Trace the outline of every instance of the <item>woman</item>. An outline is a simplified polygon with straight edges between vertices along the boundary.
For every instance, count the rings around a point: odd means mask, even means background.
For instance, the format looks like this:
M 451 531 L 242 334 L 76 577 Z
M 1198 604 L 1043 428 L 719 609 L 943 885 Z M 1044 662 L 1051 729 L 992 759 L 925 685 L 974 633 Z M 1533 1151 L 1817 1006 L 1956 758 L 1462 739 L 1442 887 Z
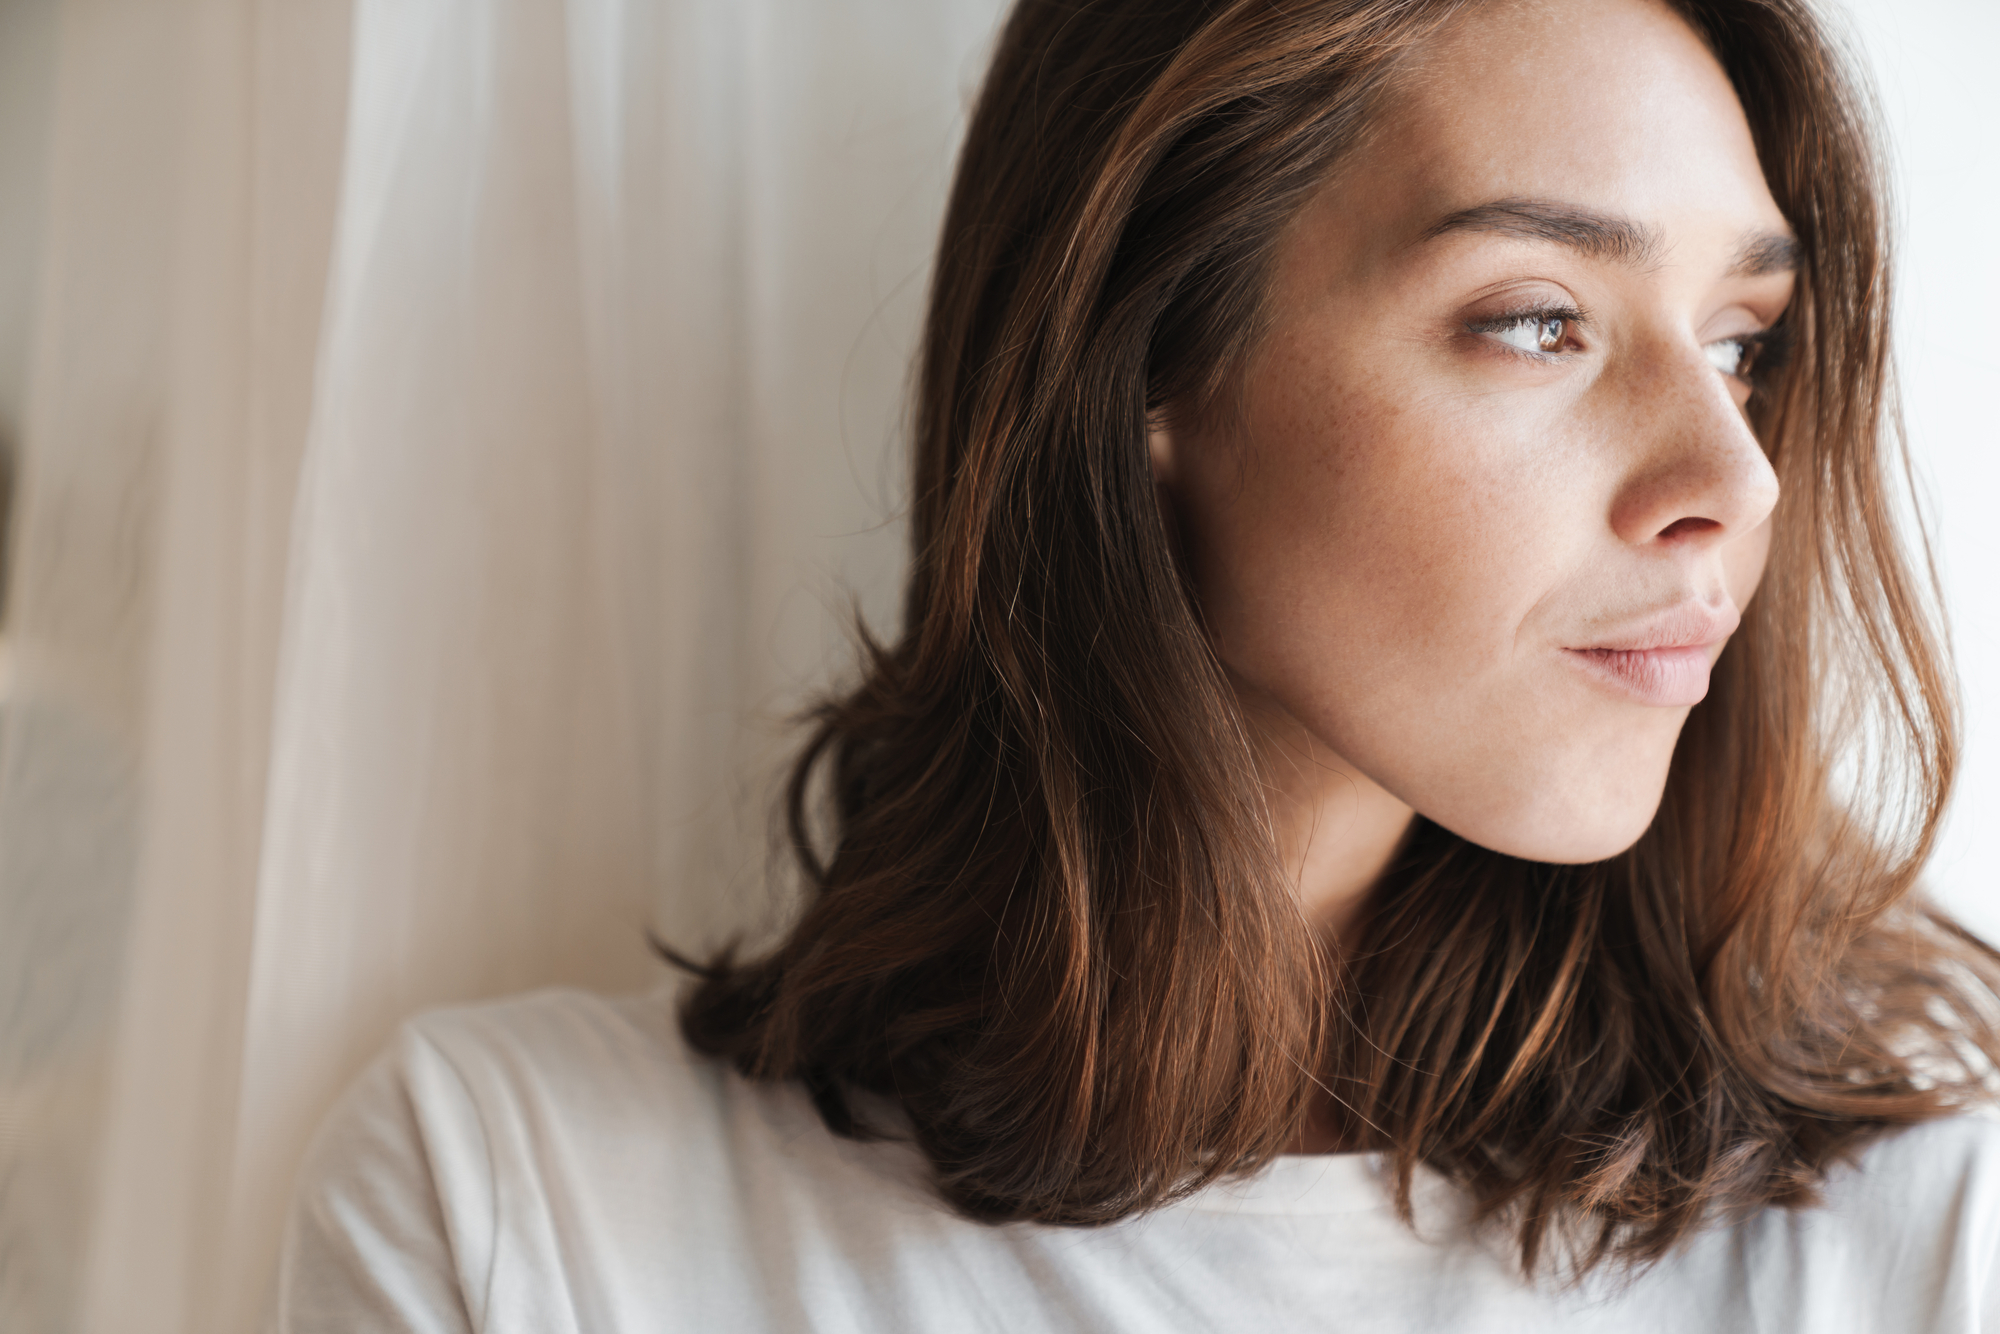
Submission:
M 1855 100 L 1802 0 L 1021 0 L 1005 30 L 963 154 L 938 256 L 917 412 L 912 569 L 902 633 L 819 718 L 789 791 L 790 828 L 812 892 L 801 920 L 767 957 L 708 963 L 674 1026 L 664 1004 L 549 995 L 420 1019 L 334 1114 L 309 1165 L 287 1247 L 281 1326 L 290 1330 L 1951 1329 L 2000 1320 L 2000 1129 L 1972 1115 L 1999 1047 L 1992 952 L 1912 895 L 1954 764 L 1948 677 L 1885 492 L 1886 253 L 1875 165 Z

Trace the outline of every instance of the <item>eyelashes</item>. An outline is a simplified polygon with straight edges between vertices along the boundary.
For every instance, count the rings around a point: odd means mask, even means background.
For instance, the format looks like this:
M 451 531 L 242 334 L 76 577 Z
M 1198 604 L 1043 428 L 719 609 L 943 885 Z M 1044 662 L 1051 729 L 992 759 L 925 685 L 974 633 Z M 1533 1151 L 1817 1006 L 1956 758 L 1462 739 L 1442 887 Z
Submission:
M 1587 322 L 1584 313 L 1574 307 L 1549 305 L 1510 310 L 1466 325 L 1468 332 L 1489 337 L 1516 351 L 1541 360 L 1558 356 L 1576 328 Z
M 1587 324 L 1588 316 L 1572 305 L 1539 305 L 1506 311 L 1465 324 L 1467 332 L 1491 339 L 1519 355 L 1541 362 L 1560 360 L 1573 347 L 1576 331 Z M 1790 329 L 1783 320 L 1763 330 L 1711 342 L 1703 346 L 1711 363 L 1721 373 L 1739 379 L 1754 390 L 1768 383 L 1787 363 L 1794 344 Z
M 1794 344 L 1790 326 L 1782 320 L 1763 331 L 1723 341 L 1740 345 L 1741 353 L 1733 373 L 1755 388 L 1763 387 L 1784 370 L 1789 363 Z

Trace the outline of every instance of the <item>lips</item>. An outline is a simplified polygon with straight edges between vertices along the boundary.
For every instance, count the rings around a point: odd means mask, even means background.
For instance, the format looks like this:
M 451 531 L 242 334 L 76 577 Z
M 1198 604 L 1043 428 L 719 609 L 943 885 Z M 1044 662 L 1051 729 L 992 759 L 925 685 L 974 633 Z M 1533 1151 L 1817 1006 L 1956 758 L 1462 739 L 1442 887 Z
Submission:
M 1662 611 L 1626 621 L 1615 632 L 1585 646 L 1564 648 L 1564 653 L 1599 684 L 1635 702 L 1658 707 L 1688 707 L 1701 701 L 1707 693 L 1712 663 L 1721 646 L 1740 623 L 1740 614 L 1726 601 L 1720 607 L 1689 599 Z

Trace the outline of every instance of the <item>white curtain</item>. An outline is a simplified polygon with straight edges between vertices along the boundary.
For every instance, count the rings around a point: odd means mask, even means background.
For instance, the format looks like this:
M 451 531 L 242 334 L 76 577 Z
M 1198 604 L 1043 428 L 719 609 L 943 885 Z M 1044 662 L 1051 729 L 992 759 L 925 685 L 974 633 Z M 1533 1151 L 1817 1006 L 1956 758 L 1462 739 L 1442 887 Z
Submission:
M 791 712 L 846 656 L 851 589 L 877 625 L 893 616 L 901 550 L 899 425 L 909 355 L 951 154 L 1000 7 L 983 0 L 62 0 L 55 25 L 46 201 L 0 755 L 0 1329 L 245 1332 L 259 1323 L 293 1164 L 329 1099 L 413 1009 L 551 983 L 630 989 L 663 974 L 644 946 L 647 926 L 694 946 L 773 918 L 765 810 Z

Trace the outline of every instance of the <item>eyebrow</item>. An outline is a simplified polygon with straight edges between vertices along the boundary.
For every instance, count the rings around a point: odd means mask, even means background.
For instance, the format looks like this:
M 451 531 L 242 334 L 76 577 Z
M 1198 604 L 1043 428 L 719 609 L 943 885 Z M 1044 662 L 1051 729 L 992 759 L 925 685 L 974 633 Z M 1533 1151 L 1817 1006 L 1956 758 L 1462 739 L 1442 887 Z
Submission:
M 1659 232 L 1625 218 L 1558 201 L 1511 197 L 1452 212 L 1427 228 L 1418 239 L 1420 244 L 1459 231 L 1486 232 L 1565 246 L 1590 258 L 1645 268 L 1657 263 L 1665 250 Z M 1775 233 L 1753 233 L 1741 243 L 1727 273 L 1733 277 L 1753 277 L 1796 270 L 1800 266 L 1801 247 L 1790 235 Z
M 1760 233 L 1747 238 L 1740 247 L 1729 271 L 1730 276 L 1756 277 L 1776 273 L 1796 272 L 1802 265 L 1802 248 L 1794 237 L 1780 233 Z
M 1486 232 L 1561 245 L 1593 258 L 1643 267 L 1657 262 L 1663 249 L 1658 233 L 1627 219 L 1556 201 L 1513 198 L 1490 202 L 1450 213 L 1426 229 L 1419 238 L 1420 244 L 1460 231 Z

